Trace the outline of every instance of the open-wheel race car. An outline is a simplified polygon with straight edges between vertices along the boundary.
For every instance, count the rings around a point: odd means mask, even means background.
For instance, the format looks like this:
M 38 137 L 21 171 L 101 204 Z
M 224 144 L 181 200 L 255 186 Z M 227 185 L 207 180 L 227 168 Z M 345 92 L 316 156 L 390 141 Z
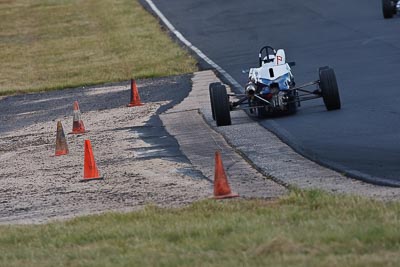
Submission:
M 276 50 L 269 46 L 264 46 L 259 53 L 259 68 L 251 68 L 248 72 L 248 82 L 245 86 L 243 94 L 236 94 L 232 93 L 228 94 L 225 85 L 219 83 L 210 83 L 209 88 L 212 116 L 218 126 L 231 125 L 231 120 L 230 111 L 237 109 L 247 110 L 252 114 L 261 118 L 274 115 L 289 114 L 295 113 L 302 102 L 322 97 L 327 110 L 333 110 L 340 109 L 341 105 L 338 87 L 335 74 L 333 68 L 327 67 L 319 67 L 319 80 L 296 86 L 291 68 L 296 62 L 286 62 L 286 57 L 283 49 Z M 315 90 L 305 90 L 311 86 L 316 86 Z
M 400 1 L 398 0 L 382 0 L 382 9 L 383 15 L 385 19 L 391 18 L 400 11 Z

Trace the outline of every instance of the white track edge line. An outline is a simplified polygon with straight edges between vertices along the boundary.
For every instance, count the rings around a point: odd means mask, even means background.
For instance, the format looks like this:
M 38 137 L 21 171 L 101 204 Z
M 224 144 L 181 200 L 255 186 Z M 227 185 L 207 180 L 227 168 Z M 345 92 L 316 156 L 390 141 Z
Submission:
M 175 36 L 183 43 L 189 48 L 193 51 L 201 58 L 212 67 L 215 69 L 231 83 L 234 87 L 241 88 L 241 85 L 229 74 L 217 64 L 208 57 L 199 49 L 193 45 L 177 30 L 175 28 L 151 0 L 145 0 L 150 7 L 162 21 Z

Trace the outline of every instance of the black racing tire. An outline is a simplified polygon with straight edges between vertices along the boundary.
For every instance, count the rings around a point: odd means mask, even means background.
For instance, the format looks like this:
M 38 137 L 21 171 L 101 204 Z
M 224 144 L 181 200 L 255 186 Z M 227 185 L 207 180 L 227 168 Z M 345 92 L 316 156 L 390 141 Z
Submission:
M 297 108 L 299 104 L 299 99 L 297 90 L 293 90 L 289 92 L 288 96 L 288 100 L 289 102 L 287 106 L 288 111 L 286 112 L 289 114 L 295 114 L 297 112 Z
M 257 108 L 257 117 L 260 118 L 265 118 L 269 116 L 267 115 L 271 114 L 266 110 L 266 106 L 262 106 L 262 107 Z
M 218 126 L 224 126 L 231 125 L 230 106 L 226 88 L 224 85 L 216 85 L 212 87 L 210 87 L 211 98 L 213 99 L 213 106 L 215 117 L 217 127 Z
M 215 86 L 220 86 L 221 84 L 221 82 L 214 82 L 209 84 L 209 92 L 211 108 L 212 115 L 212 119 L 215 120 L 214 103 L 214 102 L 211 91 Z
M 382 0 L 382 7 L 383 17 L 386 19 L 392 18 L 394 13 L 395 15 L 396 13 L 396 8 L 393 4 L 393 1 L 391 0 Z
M 338 87 L 336 78 L 334 70 L 331 68 L 320 68 L 319 76 L 320 78 L 320 83 L 319 83 L 323 100 L 326 107 L 328 111 L 332 110 L 336 110 L 341 108 L 341 104 Z

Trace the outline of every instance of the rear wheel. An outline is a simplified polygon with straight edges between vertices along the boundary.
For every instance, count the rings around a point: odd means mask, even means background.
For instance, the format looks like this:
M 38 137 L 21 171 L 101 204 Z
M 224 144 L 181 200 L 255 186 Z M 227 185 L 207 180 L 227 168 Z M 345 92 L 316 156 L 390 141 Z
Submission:
M 220 84 L 221 85 L 216 85 L 212 87 L 210 87 L 210 96 L 212 100 L 214 113 L 217 126 L 222 126 L 231 125 L 230 109 L 229 100 L 227 93 L 226 87 L 225 86 Z
M 338 87 L 336 77 L 333 69 L 324 67 L 326 68 L 321 68 L 319 73 L 320 81 L 320 87 L 323 100 L 328 111 L 329 110 L 333 110 L 340 109 L 341 105 Z
M 213 97 L 211 92 L 212 88 L 217 87 L 215 86 L 219 86 L 222 84 L 219 82 L 213 82 L 215 83 L 210 83 L 209 86 L 209 91 L 210 99 L 211 107 L 212 117 L 214 121 L 215 119 L 214 106 L 214 102 Z
M 391 0 L 382 0 L 382 9 L 383 15 L 385 19 L 392 18 L 394 13 L 395 15 L 396 13 L 396 7 L 393 1 Z
M 319 73 L 324 70 L 330 69 L 330 67 L 328 66 L 323 66 L 325 67 L 320 67 L 319 69 Z

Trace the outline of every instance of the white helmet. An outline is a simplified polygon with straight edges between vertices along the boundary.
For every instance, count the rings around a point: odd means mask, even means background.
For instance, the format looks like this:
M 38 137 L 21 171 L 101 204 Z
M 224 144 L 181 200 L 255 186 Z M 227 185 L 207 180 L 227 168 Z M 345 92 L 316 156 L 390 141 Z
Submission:
M 264 64 L 269 63 L 274 61 L 275 57 L 275 55 L 268 55 L 270 56 L 265 56 L 262 61 L 263 63 Z

